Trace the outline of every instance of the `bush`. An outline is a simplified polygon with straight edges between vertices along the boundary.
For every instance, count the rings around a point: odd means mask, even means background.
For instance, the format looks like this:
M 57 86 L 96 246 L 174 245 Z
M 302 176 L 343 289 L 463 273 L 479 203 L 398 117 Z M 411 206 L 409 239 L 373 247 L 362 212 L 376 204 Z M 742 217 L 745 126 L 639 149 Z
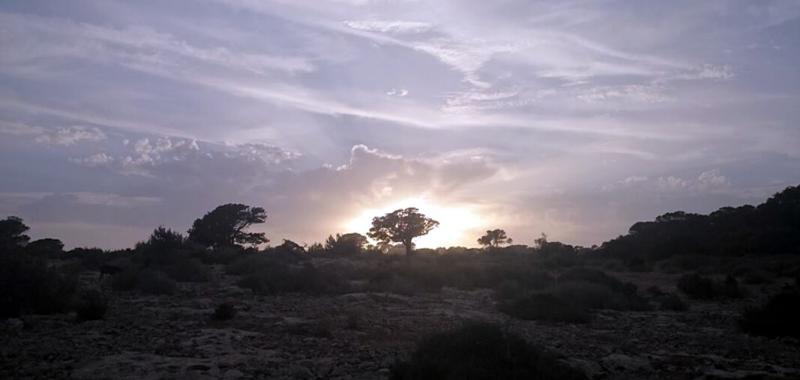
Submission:
M 151 270 L 142 270 L 138 275 L 136 283 L 136 289 L 146 294 L 155 295 L 169 295 L 174 293 L 177 288 L 175 281 L 170 278 L 165 274 L 163 272 Z
M 713 281 L 709 278 L 696 274 L 689 274 L 679 277 L 677 285 L 678 289 L 691 298 L 696 299 L 712 299 L 715 295 Z
M 108 299 L 101 291 L 94 289 L 82 291 L 77 300 L 75 306 L 76 316 L 79 321 L 98 320 L 103 318 L 108 308 Z
M 590 316 L 587 308 L 580 307 L 555 295 L 547 293 L 537 293 L 509 301 L 503 301 L 498 305 L 498 309 L 502 312 L 519 319 L 528 320 L 536 320 L 553 321 L 577 323 L 584 323 L 590 321 Z
M 623 282 L 616 278 L 607 274 L 603 271 L 585 268 L 575 268 L 562 273 L 558 278 L 559 283 L 570 282 L 584 282 L 596 284 L 606 287 L 612 291 L 627 294 L 635 294 L 637 290 L 637 287 L 631 283 Z
M 205 282 L 209 281 L 211 274 L 210 268 L 206 265 L 199 261 L 194 259 L 185 259 L 175 264 L 165 267 L 164 270 L 169 277 L 179 282 Z
M 347 290 L 347 283 L 334 273 L 319 270 L 310 265 L 306 265 L 300 268 L 275 264 L 267 266 L 262 266 L 252 273 L 245 276 L 238 283 L 239 287 L 251 289 L 255 293 L 264 295 L 297 292 L 316 294 L 339 293 Z
M 689 274 L 679 277 L 677 285 L 678 289 L 693 299 L 707 300 L 714 299 L 725 299 L 740 298 L 743 296 L 743 292 L 739 286 L 737 280 L 732 276 L 728 275 L 724 281 L 719 282 L 707 277 L 697 274 Z
M 135 289 L 138 281 L 139 269 L 132 267 L 128 267 L 121 272 L 117 274 L 112 276 L 111 281 L 111 286 L 113 290 L 120 291 L 131 291 Z
M 0 318 L 17 317 L 24 313 L 49 314 L 64 312 L 68 311 L 72 297 L 77 287 L 77 278 L 65 276 L 53 268 L 47 266 L 44 261 L 28 257 L 22 254 L 12 253 L 2 253 L 0 257 Z
M 219 321 L 224 321 L 233 319 L 237 313 L 235 306 L 232 302 L 226 302 L 221 304 L 216 307 L 214 312 L 212 315 L 212 319 Z
M 602 285 L 598 284 L 583 282 L 572 282 L 559 285 L 551 291 L 561 299 L 585 309 L 638 310 L 647 310 L 646 301 L 635 294 L 631 295 L 615 291 Z
M 688 304 L 681 298 L 675 294 L 670 293 L 668 294 L 663 294 L 656 297 L 655 299 L 659 307 L 659 310 L 674 311 L 684 311 L 688 310 Z
M 788 336 L 800 339 L 800 297 L 800 293 L 795 291 L 781 293 L 770 298 L 765 304 L 758 307 L 752 307 L 745 310 L 739 322 L 741 329 L 750 334 L 771 337 Z
M 503 331 L 499 327 L 488 324 L 471 324 L 451 332 L 436 334 L 424 339 L 407 362 L 396 364 L 392 370 L 392 378 L 397 380 L 416 379 L 460 379 L 469 380 L 492 379 L 561 379 L 566 380 L 587 378 L 583 373 L 564 364 L 556 356 L 530 344 L 520 337 Z

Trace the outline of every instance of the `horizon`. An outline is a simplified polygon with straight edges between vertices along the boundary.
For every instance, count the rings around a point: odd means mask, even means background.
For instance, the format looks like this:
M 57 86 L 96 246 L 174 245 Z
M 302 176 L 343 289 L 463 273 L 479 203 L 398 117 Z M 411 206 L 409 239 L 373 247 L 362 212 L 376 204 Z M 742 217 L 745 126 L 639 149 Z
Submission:
M 57 237 L 68 247 L 128 248 L 145 239 L 159 224 L 184 233 L 194 220 L 220 204 L 238 202 L 266 208 L 267 222 L 253 227 L 276 243 L 284 239 L 311 244 L 336 233 L 365 232 L 371 218 L 401 207 L 415 207 L 442 224 L 418 242 L 418 247 L 478 246 L 476 239 L 487 229 L 502 228 L 518 243 L 529 244 L 541 233 L 567 244 L 591 246 L 624 234 L 632 224 L 676 210 L 706 214 L 721 207 L 760 203 L 776 192 L 800 182 L 800 45 L 800 4 L 792 1 L 723 1 L 664 3 L 528 2 L 334 0 L 314 2 L 227 0 L 126 2 L 85 0 L 72 2 L 12 1 L 0 3 L 0 177 L 0 216 L 21 216 L 34 238 Z

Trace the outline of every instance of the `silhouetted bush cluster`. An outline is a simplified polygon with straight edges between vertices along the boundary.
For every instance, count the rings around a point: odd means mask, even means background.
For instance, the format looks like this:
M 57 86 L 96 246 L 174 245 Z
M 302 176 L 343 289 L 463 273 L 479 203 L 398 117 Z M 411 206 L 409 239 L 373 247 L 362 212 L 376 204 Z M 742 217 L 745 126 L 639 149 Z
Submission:
M 219 321 L 224 321 L 233 319 L 236 315 L 237 311 L 234 303 L 230 302 L 226 302 L 218 305 L 215 309 L 212 315 L 212 319 Z
M 708 215 L 693 214 L 680 211 L 661 215 L 651 222 L 639 222 L 631 226 L 628 234 L 604 243 L 599 252 L 625 260 L 637 257 L 648 260 L 657 260 L 678 255 L 745 256 L 745 255 L 800 254 L 800 186 L 786 188 L 758 206 L 724 207 Z
M 72 298 L 77 288 L 77 279 L 60 273 L 55 269 L 49 266 L 42 260 L 25 256 L 23 253 L 0 253 L 0 318 L 16 317 L 24 313 L 47 314 L 64 312 L 69 310 Z
M 319 294 L 344 292 L 349 288 L 346 281 L 336 273 L 329 271 L 323 271 L 306 262 L 301 264 L 292 262 L 297 258 L 292 255 L 274 255 L 265 253 L 248 255 L 228 265 L 227 269 L 228 273 L 242 276 L 238 283 L 240 287 L 249 289 L 258 294 L 275 294 L 297 292 Z
M 425 338 L 419 345 L 408 361 L 396 364 L 392 371 L 392 378 L 399 380 L 428 379 L 460 379 L 467 380 L 500 379 L 526 379 L 557 380 L 586 379 L 585 374 L 565 364 L 556 356 L 530 344 L 520 337 L 489 324 L 477 323 L 465 326 L 454 331 L 436 334 Z
M 763 305 L 746 309 L 739 322 L 741 329 L 750 334 L 771 337 L 788 336 L 800 339 L 800 297 L 800 293 L 796 290 L 788 290 L 771 297 Z
M 635 285 L 623 282 L 601 271 L 583 268 L 575 268 L 565 272 L 559 276 L 553 285 L 542 289 L 535 289 L 520 287 L 509 288 L 503 287 L 495 290 L 495 295 L 498 299 L 498 310 L 520 319 L 533 320 L 562 321 L 575 323 L 587 322 L 589 318 L 589 311 L 593 309 L 638 310 L 648 310 L 648 304 L 645 299 L 639 296 Z
M 75 303 L 75 310 L 78 321 L 98 320 L 104 317 L 108 308 L 109 300 L 102 292 L 96 289 L 89 289 L 80 292 Z
M 713 299 L 731 299 L 740 298 L 744 295 L 742 289 L 739 287 L 738 282 L 734 277 L 729 275 L 722 281 L 716 281 L 711 278 L 700 275 L 701 274 L 688 274 L 681 276 L 678 280 L 677 285 L 678 289 L 692 299 L 708 300 Z
M 116 275 L 111 279 L 112 289 L 119 291 L 128 291 L 137 290 L 143 293 L 153 295 L 169 295 L 174 293 L 177 289 L 177 285 L 174 280 L 164 273 L 160 271 L 149 269 L 140 269 L 135 267 L 131 267 Z
M 550 293 L 535 293 L 503 301 L 498 304 L 498 310 L 516 318 L 526 320 L 539 320 L 557 322 L 584 323 L 590 321 L 590 314 L 588 309 L 576 303 Z

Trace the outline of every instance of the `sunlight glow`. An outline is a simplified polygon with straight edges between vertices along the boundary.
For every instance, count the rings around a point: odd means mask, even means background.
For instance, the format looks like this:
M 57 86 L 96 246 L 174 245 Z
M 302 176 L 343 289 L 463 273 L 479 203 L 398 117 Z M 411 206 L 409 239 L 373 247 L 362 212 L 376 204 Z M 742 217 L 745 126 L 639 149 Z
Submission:
M 474 246 L 470 242 L 478 238 L 473 236 L 482 224 L 482 220 L 472 207 L 463 205 L 453 206 L 447 206 L 425 197 L 413 197 L 390 203 L 384 207 L 365 209 L 345 224 L 346 230 L 366 234 L 371 226 L 373 217 L 380 216 L 401 208 L 412 207 L 418 208 L 420 212 L 436 220 L 441 224 L 427 235 L 414 239 L 417 248 L 433 248 L 459 245 Z

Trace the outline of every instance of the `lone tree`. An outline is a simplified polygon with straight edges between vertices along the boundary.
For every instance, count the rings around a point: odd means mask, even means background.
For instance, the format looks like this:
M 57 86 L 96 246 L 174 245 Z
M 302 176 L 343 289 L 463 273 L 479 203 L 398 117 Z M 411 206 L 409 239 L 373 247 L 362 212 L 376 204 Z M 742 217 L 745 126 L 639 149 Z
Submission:
M 414 246 L 412 242 L 412 238 L 425 235 L 438 225 L 439 222 L 430 218 L 419 212 L 417 208 L 409 207 L 411 208 L 399 209 L 380 217 L 373 217 L 372 226 L 368 233 L 369 237 L 385 244 L 392 242 L 398 242 L 403 244 L 407 255 L 411 254 Z
M 508 244 L 512 243 L 512 239 L 508 237 L 505 231 L 501 229 L 495 229 L 493 230 L 487 230 L 485 235 L 484 235 L 478 239 L 478 243 L 490 249 L 496 248 L 504 244 Z
M 14 216 L 10 216 L 5 219 L 0 221 L 0 249 L 14 249 L 25 245 L 30 239 L 27 235 L 23 234 L 30 228 L 24 224 L 21 218 Z
M 263 244 L 269 241 L 263 233 L 244 232 L 248 227 L 254 224 L 264 223 L 267 217 L 264 209 L 260 207 L 253 207 L 242 204 L 225 204 L 216 208 L 202 217 L 195 220 L 188 232 L 190 240 L 207 247 L 215 248 L 236 246 L 248 244 L 253 245 Z

